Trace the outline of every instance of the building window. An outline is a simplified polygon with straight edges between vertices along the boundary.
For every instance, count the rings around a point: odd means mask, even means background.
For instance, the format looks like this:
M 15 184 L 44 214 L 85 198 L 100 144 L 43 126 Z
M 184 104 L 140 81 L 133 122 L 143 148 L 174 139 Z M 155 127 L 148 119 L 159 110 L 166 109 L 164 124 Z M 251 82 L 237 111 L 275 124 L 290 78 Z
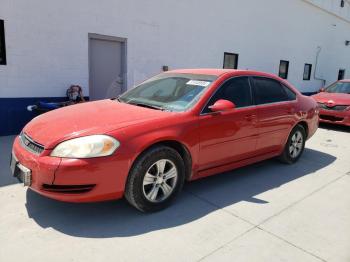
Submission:
M 345 0 L 341 0 L 341 2 L 340 6 L 343 8 L 345 5 Z
M 279 77 L 284 78 L 282 79 L 286 79 L 288 78 L 289 62 L 289 61 L 282 60 L 280 61 L 279 72 Z
M 311 78 L 312 64 L 305 64 L 304 69 L 303 80 L 310 80 Z
M 225 52 L 224 55 L 224 61 L 223 68 L 226 69 L 237 69 L 238 67 L 238 56 L 240 55 L 233 53 L 229 53 Z
M 4 21 L 2 20 L 0 20 L 0 65 L 6 65 L 6 57 L 5 42 L 5 38 Z
M 338 80 L 343 80 L 345 77 L 345 69 L 340 69 L 338 75 Z

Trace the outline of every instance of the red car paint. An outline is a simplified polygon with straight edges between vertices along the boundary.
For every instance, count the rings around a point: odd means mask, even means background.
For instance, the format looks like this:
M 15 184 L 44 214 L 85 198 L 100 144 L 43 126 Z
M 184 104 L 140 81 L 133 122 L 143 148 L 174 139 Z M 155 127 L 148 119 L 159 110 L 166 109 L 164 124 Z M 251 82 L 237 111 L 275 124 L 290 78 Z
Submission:
M 313 99 L 303 96 L 287 82 L 273 75 L 252 71 L 208 69 L 197 69 L 195 70 L 176 70 L 169 73 L 184 73 L 214 75 L 219 76 L 194 106 L 186 112 L 166 112 L 108 100 L 104 100 L 76 105 L 52 111 L 36 118 L 26 125 L 22 131 L 45 148 L 41 154 L 36 155 L 26 150 L 17 137 L 13 146 L 13 151 L 19 162 L 33 171 L 31 189 L 45 196 L 62 201 L 75 202 L 88 202 L 122 198 L 130 168 L 137 157 L 152 145 L 169 141 L 182 145 L 191 157 L 190 170 L 187 180 L 193 180 L 222 172 L 280 155 L 291 131 L 298 123 L 303 123 L 307 128 L 308 139 L 314 134 L 318 126 L 318 115 L 317 104 Z M 296 93 L 296 100 L 236 109 L 216 114 L 200 114 L 202 109 L 215 91 L 225 80 L 236 76 L 260 76 L 274 79 L 281 82 Z M 114 137 L 120 142 L 120 146 L 112 156 L 86 159 L 72 159 L 51 157 L 50 154 L 55 146 L 62 141 L 92 134 L 105 134 Z M 72 185 L 96 185 L 85 192 L 75 193 L 60 191 L 59 187 Z
M 316 101 L 319 105 L 320 115 L 320 122 L 350 126 L 350 94 L 344 93 L 335 93 L 321 92 L 312 96 Z M 350 80 L 342 80 L 338 82 L 345 83 L 350 83 Z

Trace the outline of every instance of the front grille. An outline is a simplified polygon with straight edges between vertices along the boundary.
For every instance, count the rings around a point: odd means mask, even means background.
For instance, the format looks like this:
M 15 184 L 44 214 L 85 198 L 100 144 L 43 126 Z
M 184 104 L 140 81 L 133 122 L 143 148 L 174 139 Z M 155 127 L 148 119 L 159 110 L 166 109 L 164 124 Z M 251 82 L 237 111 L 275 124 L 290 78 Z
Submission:
M 326 110 L 342 111 L 346 110 L 349 106 L 350 105 L 339 105 L 331 107 L 329 107 L 325 104 L 321 103 L 318 103 L 319 107 L 320 108 Z
M 58 193 L 75 194 L 85 193 L 91 191 L 94 187 L 96 185 L 91 184 L 83 185 L 53 185 L 43 184 L 42 189 L 46 191 Z
M 41 154 L 44 150 L 44 146 L 34 141 L 28 136 L 24 133 L 22 132 L 19 137 L 21 144 L 25 149 L 35 154 Z
M 345 119 L 343 118 L 334 116 L 326 115 L 320 115 L 320 118 L 326 120 L 335 122 L 338 121 L 342 121 Z

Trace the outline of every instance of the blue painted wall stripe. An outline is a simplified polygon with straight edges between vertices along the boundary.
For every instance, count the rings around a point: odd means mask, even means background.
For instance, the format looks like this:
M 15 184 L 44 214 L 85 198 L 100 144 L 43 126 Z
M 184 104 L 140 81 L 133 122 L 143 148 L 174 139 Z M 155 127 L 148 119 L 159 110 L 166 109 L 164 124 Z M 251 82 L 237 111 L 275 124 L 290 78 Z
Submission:
M 35 104 L 39 101 L 52 102 L 60 102 L 67 101 L 67 97 L 32 97 L 30 98 L 0 98 L 0 136 L 2 136 L 18 134 L 22 129 L 31 119 L 35 117 L 35 113 L 27 111 L 27 106 Z

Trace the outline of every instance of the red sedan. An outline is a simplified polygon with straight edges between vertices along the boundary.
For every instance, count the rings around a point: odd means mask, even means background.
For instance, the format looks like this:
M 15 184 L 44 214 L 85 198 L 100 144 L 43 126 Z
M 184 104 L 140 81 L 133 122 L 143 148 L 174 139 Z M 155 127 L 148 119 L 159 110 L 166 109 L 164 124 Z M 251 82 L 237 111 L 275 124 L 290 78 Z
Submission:
M 270 158 L 279 157 L 282 161 L 290 164 L 296 162 L 302 154 L 306 140 L 314 134 L 318 127 L 318 104 L 311 98 L 302 95 L 287 82 L 273 75 L 252 71 L 206 69 L 170 71 L 154 77 L 115 99 L 104 100 L 76 105 L 56 110 L 37 117 L 27 124 L 20 135 L 16 138 L 13 147 L 11 166 L 13 174 L 33 190 L 45 196 L 62 201 L 77 202 L 86 202 L 125 198 L 140 211 L 154 211 L 166 207 L 180 192 L 185 181 L 194 180 L 226 171 Z
M 343 125 L 350 126 L 350 80 L 343 80 L 336 82 L 325 89 L 321 89 L 321 92 L 312 97 L 318 102 L 320 110 L 320 122 L 330 123 Z

